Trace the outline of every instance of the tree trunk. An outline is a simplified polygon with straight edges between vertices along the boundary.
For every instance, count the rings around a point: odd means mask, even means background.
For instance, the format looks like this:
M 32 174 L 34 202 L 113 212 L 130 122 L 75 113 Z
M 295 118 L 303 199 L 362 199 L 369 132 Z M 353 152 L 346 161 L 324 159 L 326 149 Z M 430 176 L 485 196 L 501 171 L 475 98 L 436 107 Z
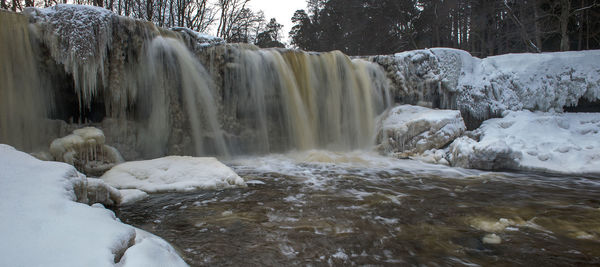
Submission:
M 560 49 L 562 51 L 569 51 L 570 49 L 569 37 L 568 32 L 568 28 L 570 13 L 570 7 L 571 3 L 570 0 L 561 0 L 560 26 L 560 32 L 561 36 Z
M 541 28 L 540 24 L 539 5 L 538 0 L 534 0 L 533 2 L 534 20 L 534 32 L 536 45 L 541 53 L 543 51 L 542 44 L 543 46 L 541 32 L 540 28 Z

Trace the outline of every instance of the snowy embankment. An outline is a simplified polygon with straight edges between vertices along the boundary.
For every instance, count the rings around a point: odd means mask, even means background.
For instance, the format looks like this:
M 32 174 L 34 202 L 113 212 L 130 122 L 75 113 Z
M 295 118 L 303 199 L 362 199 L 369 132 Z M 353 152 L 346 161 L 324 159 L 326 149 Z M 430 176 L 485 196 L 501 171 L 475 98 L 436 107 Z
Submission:
M 126 162 L 116 166 L 104 174 L 101 178 L 110 185 L 120 189 L 134 189 L 141 190 L 148 193 L 167 192 L 186 192 L 201 189 L 208 189 L 241 187 L 246 186 L 244 180 L 240 177 L 231 169 L 214 158 L 204 157 L 205 158 L 178 156 L 170 156 L 151 160 Z
M 378 140 L 380 150 L 388 154 L 401 157 L 409 157 L 431 163 L 449 164 L 458 167 L 491 170 L 501 170 L 505 169 L 538 171 L 567 174 L 600 174 L 600 113 L 565 113 L 518 111 L 506 111 L 503 118 L 491 119 L 484 122 L 481 127 L 472 132 L 464 132 L 462 121 L 453 110 L 435 110 L 407 105 L 394 107 L 386 116 L 381 118 Z
M 576 106 L 581 99 L 592 102 L 600 100 L 600 50 L 533 54 L 509 54 L 481 59 L 471 56 L 467 51 L 445 48 L 435 48 L 422 50 L 409 51 L 390 56 L 377 56 L 371 59 L 385 67 L 396 88 L 394 95 L 396 100 L 403 103 L 426 104 L 437 108 L 456 109 L 461 110 L 468 125 L 470 117 L 480 121 L 499 116 L 506 110 L 562 111 L 564 107 Z M 469 126 L 477 127 L 477 122 Z
M 473 133 L 477 140 L 466 137 L 459 138 L 449 148 L 450 160 L 454 166 L 485 169 L 506 168 L 573 174 L 600 174 L 600 113 L 550 113 L 523 111 L 509 112 L 502 118 L 485 121 L 481 127 Z
M 29 155 L 6 145 L 0 145 L 0 187 L 3 192 L 0 196 L 0 213 L 4 215 L 0 223 L 0 235 L 2 239 L 0 246 L 0 266 L 187 266 L 169 244 L 157 237 L 119 222 L 112 211 L 106 209 L 100 204 L 89 206 L 78 202 L 87 202 L 88 186 L 86 177 L 76 171 L 74 167 L 63 163 L 40 161 Z

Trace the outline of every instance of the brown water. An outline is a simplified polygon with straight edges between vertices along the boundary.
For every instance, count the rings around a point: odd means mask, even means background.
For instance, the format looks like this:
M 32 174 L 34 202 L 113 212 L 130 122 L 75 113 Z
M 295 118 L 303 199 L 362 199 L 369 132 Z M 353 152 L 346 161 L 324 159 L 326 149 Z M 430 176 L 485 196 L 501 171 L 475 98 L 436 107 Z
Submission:
M 406 160 L 395 160 L 358 152 L 347 154 L 315 151 L 285 155 L 275 155 L 228 162 L 249 184 L 248 188 L 217 191 L 206 191 L 155 195 L 145 200 L 119 209 L 118 216 L 125 222 L 159 235 L 176 247 L 191 266 L 279 266 L 284 265 L 333 266 L 366 265 L 480 266 L 500 265 L 577 266 L 600 265 L 600 178 L 545 176 L 533 174 L 495 173 L 439 167 Z M 482 241 L 486 240 L 501 241 L 498 245 Z

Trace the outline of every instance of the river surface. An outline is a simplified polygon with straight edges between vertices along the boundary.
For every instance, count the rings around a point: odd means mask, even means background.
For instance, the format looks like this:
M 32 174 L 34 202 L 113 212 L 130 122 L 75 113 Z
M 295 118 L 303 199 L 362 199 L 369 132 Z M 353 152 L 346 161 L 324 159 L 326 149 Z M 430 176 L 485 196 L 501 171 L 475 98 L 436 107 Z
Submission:
M 227 164 L 249 183 L 247 188 L 153 195 L 145 200 L 120 208 L 116 213 L 122 221 L 158 235 L 172 244 L 191 266 L 328 266 L 368 265 L 373 266 L 479 266 L 502 265 L 547 266 L 581 266 L 600 265 L 600 178 L 489 172 L 452 168 L 378 156 L 367 152 L 338 153 L 318 151 L 231 160 Z

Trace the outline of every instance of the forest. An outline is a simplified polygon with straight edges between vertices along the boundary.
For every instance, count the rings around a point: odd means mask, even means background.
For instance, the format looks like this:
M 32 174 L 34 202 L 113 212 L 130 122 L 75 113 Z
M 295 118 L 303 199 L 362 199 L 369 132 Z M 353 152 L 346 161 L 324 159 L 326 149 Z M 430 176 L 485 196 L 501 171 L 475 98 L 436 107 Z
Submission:
M 600 49 L 600 3 L 596 0 L 405 0 L 307 0 L 307 10 L 297 10 L 291 19 L 293 27 L 290 33 L 290 46 L 309 51 L 324 51 L 339 50 L 349 55 L 364 55 L 387 54 L 403 51 L 432 47 L 450 47 L 468 51 L 475 56 L 481 57 L 518 52 L 540 52 Z M 283 47 L 281 25 L 274 19 L 266 19 L 263 13 L 249 9 L 249 0 L 76 0 L 74 3 L 101 6 L 117 14 L 150 21 L 161 27 L 186 27 L 196 31 L 213 33 L 229 42 L 253 43 L 261 47 Z M 65 2 L 67 0 L 0 0 L 1 8 L 17 11 L 29 6 L 41 6 L 46 7 Z

